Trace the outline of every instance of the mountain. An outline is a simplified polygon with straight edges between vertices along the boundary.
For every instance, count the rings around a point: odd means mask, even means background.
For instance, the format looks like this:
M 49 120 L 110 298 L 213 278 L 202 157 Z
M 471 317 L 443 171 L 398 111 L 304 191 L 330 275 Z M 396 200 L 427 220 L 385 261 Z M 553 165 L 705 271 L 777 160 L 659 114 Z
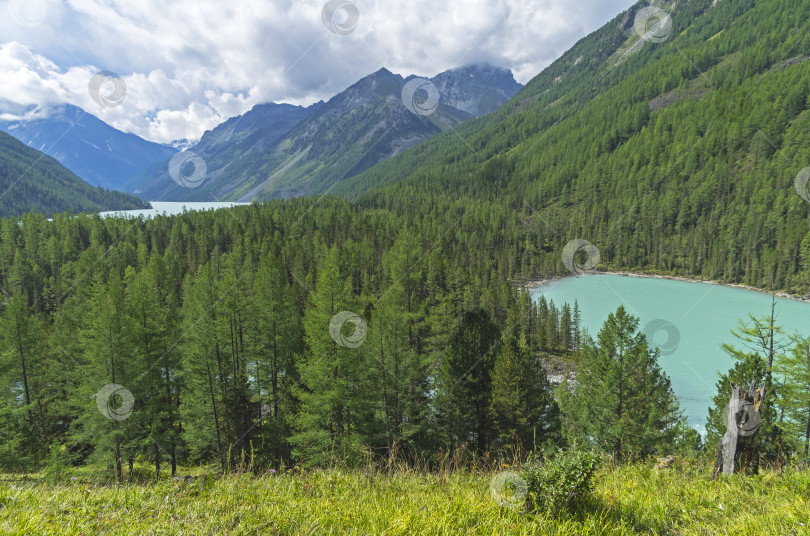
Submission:
M 191 151 L 204 161 L 207 175 L 198 188 L 184 188 L 174 183 L 166 165 L 150 177 L 141 176 L 127 184 L 127 190 L 145 198 L 160 200 L 246 200 L 297 196 L 326 192 L 337 183 L 426 140 L 439 133 L 454 128 L 478 115 L 486 113 L 508 99 L 520 88 L 509 71 L 488 66 L 479 65 L 442 73 L 429 81 L 436 88 L 444 88 L 447 94 L 439 93 L 439 103 L 426 101 L 437 96 L 426 92 L 431 87 L 413 76 L 406 78 L 382 69 L 362 79 L 327 102 L 304 108 L 275 104 L 258 106 L 242 116 L 233 118 L 206 134 Z M 410 88 L 414 99 L 410 111 L 403 101 L 403 90 Z
M 365 207 L 394 207 L 411 213 L 421 204 L 432 204 L 448 191 L 462 203 L 495 203 L 516 212 L 531 236 L 514 254 L 524 258 L 524 265 L 544 253 L 561 252 L 569 240 L 586 239 L 600 249 L 602 266 L 662 273 L 695 275 L 722 281 L 741 282 L 761 288 L 797 288 L 801 268 L 810 269 L 810 193 L 803 169 L 810 167 L 810 108 L 810 1 L 696 0 L 647 6 L 639 3 L 584 39 L 528 83 L 514 98 L 487 116 L 443 134 L 338 184 L 331 192 L 358 201 Z M 665 10 L 662 37 L 636 32 L 651 10 Z M 564 269 L 558 253 L 558 269 Z
M 267 153 L 272 152 L 282 138 L 323 104 L 318 103 L 305 107 L 283 104 L 269 103 L 256 106 L 243 115 L 231 118 L 202 136 L 201 140 L 189 149 L 205 160 L 207 171 L 206 184 L 198 190 L 180 188 L 169 175 L 167 162 L 134 178 L 124 186 L 124 190 L 146 198 L 158 200 L 205 200 L 225 198 L 227 194 L 211 193 L 213 184 L 225 183 L 227 193 L 228 182 L 217 178 L 230 173 L 232 169 L 248 167 L 255 160 L 264 158 Z
M 477 117 L 490 113 L 506 102 L 520 90 L 522 86 L 516 82 L 510 70 L 495 67 L 485 64 L 476 64 L 457 69 L 446 71 L 434 77 L 430 80 L 438 89 L 443 103 Z
M 30 211 L 43 212 L 49 216 L 55 213 L 68 211 L 79 212 L 91 212 L 146 208 L 148 203 L 129 195 L 92 186 L 81 179 L 52 158 L 27 146 L 10 135 L 0 132 L 0 217 L 17 216 Z
M 81 109 L 70 105 L 61 105 L 52 109 L 43 117 L 20 122 L 1 122 L 0 128 L 26 144 L 55 158 L 66 167 L 91 184 L 112 189 L 120 189 L 124 183 L 150 164 L 166 161 L 178 151 L 172 147 L 149 142 L 133 134 L 121 132 Z

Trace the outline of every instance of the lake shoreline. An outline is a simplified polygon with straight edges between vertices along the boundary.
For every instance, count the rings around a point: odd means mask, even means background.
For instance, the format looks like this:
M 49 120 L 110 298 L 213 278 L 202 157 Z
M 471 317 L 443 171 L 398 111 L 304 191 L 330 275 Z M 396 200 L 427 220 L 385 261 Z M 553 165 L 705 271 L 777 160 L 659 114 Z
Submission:
M 803 296 L 780 291 L 774 292 L 744 284 L 734 283 L 727 283 L 714 280 L 702 279 L 691 277 L 656 274 L 643 272 L 615 271 L 597 271 L 590 275 L 614 275 L 630 277 L 657 279 L 664 279 L 687 282 L 711 284 L 732 288 L 738 288 L 771 295 L 804 303 L 810 303 L 810 293 Z M 526 284 L 526 288 L 536 288 L 551 282 L 578 276 L 572 275 L 554 275 L 531 281 Z

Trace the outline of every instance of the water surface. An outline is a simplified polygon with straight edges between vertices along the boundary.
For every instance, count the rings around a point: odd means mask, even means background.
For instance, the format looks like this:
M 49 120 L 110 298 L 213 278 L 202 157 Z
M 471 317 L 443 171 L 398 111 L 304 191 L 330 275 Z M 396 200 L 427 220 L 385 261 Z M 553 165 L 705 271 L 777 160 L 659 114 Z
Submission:
M 113 211 L 101 212 L 99 216 L 106 217 L 131 217 L 138 218 L 142 216 L 146 218 L 150 218 L 159 215 L 174 215 L 183 213 L 185 211 L 196 211 L 226 208 L 241 205 L 245 205 L 250 203 L 226 202 L 155 202 L 151 202 L 153 208 L 147 209 Z
M 622 304 L 632 315 L 640 318 L 639 326 L 643 329 L 651 322 L 650 328 L 655 344 L 663 349 L 660 363 L 672 381 L 673 388 L 690 423 L 703 431 L 718 375 L 733 366 L 733 360 L 721 348 L 721 343 L 736 343 L 730 330 L 737 327 L 738 319 L 747 317 L 749 313 L 759 316 L 770 314 L 771 296 L 767 293 L 706 283 L 618 275 L 596 274 L 552 281 L 531 290 L 536 299 L 542 294 L 559 306 L 566 302 L 573 304 L 576 299 L 581 309 L 582 325 L 594 339 L 609 314 Z M 806 336 L 810 335 L 810 303 L 777 297 L 777 324 L 784 326 L 786 334 L 800 333 Z M 670 333 L 678 340 L 670 342 Z

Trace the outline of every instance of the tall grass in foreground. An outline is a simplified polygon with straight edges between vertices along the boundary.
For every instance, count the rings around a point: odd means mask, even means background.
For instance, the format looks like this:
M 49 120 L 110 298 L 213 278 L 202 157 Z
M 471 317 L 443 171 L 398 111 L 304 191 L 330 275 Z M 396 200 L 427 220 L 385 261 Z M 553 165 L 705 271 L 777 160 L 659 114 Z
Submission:
M 489 485 L 495 473 L 472 474 L 465 470 L 448 475 L 398 471 L 384 474 L 369 470 L 328 469 L 307 472 L 293 471 L 258 476 L 243 474 L 184 482 L 165 481 L 120 487 L 90 484 L 85 478 L 59 483 L 39 481 L 6 481 L 0 484 L 0 535 L 168 535 L 381 534 L 388 535 L 427 534 L 563 534 L 673 534 L 796 535 L 810 532 L 810 471 L 765 472 L 757 477 L 734 477 L 712 480 L 706 470 L 687 467 L 658 471 L 645 464 L 625 467 L 603 467 L 597 474 L 593 497 L 579 512 L 534 513 L 498 506 L 490 495 Z

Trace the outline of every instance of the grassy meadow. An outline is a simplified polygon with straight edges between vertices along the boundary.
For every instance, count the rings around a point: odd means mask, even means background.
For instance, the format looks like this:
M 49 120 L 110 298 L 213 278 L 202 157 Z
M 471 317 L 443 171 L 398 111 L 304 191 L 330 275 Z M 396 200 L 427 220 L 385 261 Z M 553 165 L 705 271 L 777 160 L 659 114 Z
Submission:
M 810 533 L 810 472 L 804 470 L 765 471 L 758 476 L 711 479 L 708 466 L 683 465 L 659 471 L 651 463 L 621 467 L 604 466 L 598 471 L 593 496 L 578 512 L 531 513 L 524 509 L 501 506 L 491 497 L 490 484 L 495 473 L 460 471 L 449 474 L 429 474 L 405 470 L 386 472 L 354 469 L 284 470 L 259 476 L 247 473 L 203 478 L 180 482 L 168 479 L 121 486 L 96 483 L 92 473 L 55 479 L 41 475 L 5 475 L 0 488 L 0 534 L 12 536 L 33 535 L 227 535 L 346 534 L 371 535 L 448 534 L 514 535 L 637 534 L 709 535 L 718 534 L 797 535 Z

